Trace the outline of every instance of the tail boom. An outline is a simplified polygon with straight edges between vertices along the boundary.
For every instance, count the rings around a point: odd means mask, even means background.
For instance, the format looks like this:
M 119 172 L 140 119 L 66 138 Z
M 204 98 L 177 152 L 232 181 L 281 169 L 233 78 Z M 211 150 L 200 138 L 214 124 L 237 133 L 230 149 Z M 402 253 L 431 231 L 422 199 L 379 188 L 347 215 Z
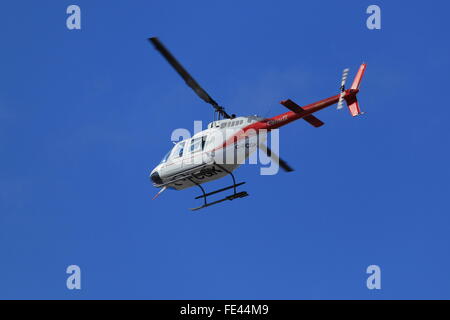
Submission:
M 364 62 L 360 67 L 353 81 L 351 88 L 343 91 L 339 94 L 319 101 L 302 107 L 300 107 L 291 100 L 280 101 L 282 102 L 280 103 L 292 111 L 287 112 L 265 120 L 263 122 L 262 128 L 271 130 L 285 125 L 298 119 L 302 118 L 311 124 L 316 127 L 323 125 L 321 121 L 312 116 L 312 114 L 322 109 L 326 108 L 339 102 L 341 96 L 346 102 L 350 113 L 353 117 L 364 113 L 360 109 L 359 104 L 357 99 L 357 95 L 360 90 L 359 89 L 367 65 Z

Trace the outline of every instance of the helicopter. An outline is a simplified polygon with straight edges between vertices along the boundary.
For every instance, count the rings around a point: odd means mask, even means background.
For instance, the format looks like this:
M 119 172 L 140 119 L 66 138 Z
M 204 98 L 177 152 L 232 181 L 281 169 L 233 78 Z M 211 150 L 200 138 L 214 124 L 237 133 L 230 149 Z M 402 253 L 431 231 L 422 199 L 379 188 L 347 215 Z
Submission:
M 258 149 L 265 153 L 286 172 L 292 172 L 292 168 L 266 145 L 267 132 L 281 127 L 298 119 L 302 119 L 314 127 L 320 127 L 325 124 L 312 114 L 337 103 L 337 108 L 342 110 L 345 101 L 352 117 L 363 114 L 360 109 L 357 96 L 362 78 L 366 69 L 367 63 L 361 63 L 350 89 L 345 88 L 346 81 L 349 71 L 348 67 L 343 70 L 339 94 L 330 97 L 301 107 L 289 99 L 279 102 L 290 111 L 268 118 L 256 116 L 238 116 L 228 113 L 201 87 L 168 50 L 156 36 L 148 39 L 154 47 L 180 75 L 191 89 L 203 100 L 214 108 L 214 117 L 212 122 L 208 124 L 206 129 L 195 134 L 190 138 L 177 142 L 161 161 L 151 172 L 149 177 L 154 187 L 161 188 L 153 199 L 157 198 L 162 192 L 168 189 L 181 190 L 196 186 L 201 190 L 202 194 L 194 199 L 203 199 L 203 204 L 190 210 L 194 211 L 227 201 L 249 196 L 246 191 L 236 191 L 244 182 L 237 183 L 233 172 Z M 232 178 L 232 185 L 216 190 L 207 193 L 202 184 L 228 176 Z M 233 193 L 221 199 L 211 202 L 207 201 L 208 197 L 231 189 Z

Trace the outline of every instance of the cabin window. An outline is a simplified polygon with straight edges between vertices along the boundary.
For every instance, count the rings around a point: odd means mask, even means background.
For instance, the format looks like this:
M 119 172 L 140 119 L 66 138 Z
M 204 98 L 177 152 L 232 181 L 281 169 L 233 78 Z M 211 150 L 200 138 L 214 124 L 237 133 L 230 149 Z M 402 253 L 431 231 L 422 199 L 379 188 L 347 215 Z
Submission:
M 194 152 L 201 151 L 199 150 L 204 150 L 205 145 L 206 141 L 206 136 L 202 136 L 202 137 L 192 139 L 191 141 L 191 145 L 190 149 L 191 153 Z

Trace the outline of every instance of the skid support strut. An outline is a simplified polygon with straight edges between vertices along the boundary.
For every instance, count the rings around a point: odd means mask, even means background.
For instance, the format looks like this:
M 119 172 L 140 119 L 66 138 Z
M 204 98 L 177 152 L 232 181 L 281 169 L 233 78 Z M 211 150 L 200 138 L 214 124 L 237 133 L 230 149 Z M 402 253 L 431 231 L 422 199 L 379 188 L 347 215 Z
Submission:
M 226 200 L 233 200 L 238 198 L 242 198 L 248 196 L 248 193 L 245 191 L 237 192 L 237 187 L 246 183 L 244 182 L 236 183 L 236 180 L 232 172 L 228 170 L 222 166 L 214 164 L 224 171 L 231 175 L 233 181 L 233 185 L 226 187 L 207 193 L 205 191 L 203 187 L 199 183 L 195 182 L 192 178 L 188 178 L 191 182 L 198 186 L 203 194 L 194 198 L 197 199 L 204 198 L 204 204 L 201 206 L 195 208 L 191 208 L 192 211 L 194 211 L 217 204 Z M 207 197 L 224 191 L 228 190 L 233 188 L 233 194 L 229 195 L 222 199 L 207 203 Z

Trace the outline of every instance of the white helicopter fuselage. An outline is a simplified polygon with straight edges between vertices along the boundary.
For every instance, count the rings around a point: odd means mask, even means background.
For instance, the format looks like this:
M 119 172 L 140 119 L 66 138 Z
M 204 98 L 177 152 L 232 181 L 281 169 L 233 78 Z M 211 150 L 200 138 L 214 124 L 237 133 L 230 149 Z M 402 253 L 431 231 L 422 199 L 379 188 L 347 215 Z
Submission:
M 257 150 L 259 143 L 264 143 L 267 135 L 259 135 L 259 130 L 249 130 L 253 125 L 262 119 L 256 116 L 238 117 L 231 119 L 226 119 L 215 121 L 209 124 L 207 129 L 197 133 L 189 139 L 183 140 L 175 144 L 171 151 L 164 157 L 160 164 L 152 170 L 150 177 L 155 187 L 165 187 L 180 190 L 215 180 L 224 177 L 239 167 L 252 154 Z
M 324 123 L 312 114 L 337 103 L 339 110 L 345 101 L 352 116 L 362 115 L 357 98 L 360 84 L 366 68 L 365 62 L 361 65 L 354 79 L 350 89 L 344 89 L 349 69 L 343 70 L 339 94 L 321 100 L 301 107 L 289 99 L 279 102 L 290 111 L 265 119 L 256 116 L 250 117 L 237 117 L 230 115 L 203 89 L 160 41 L 155 36 L 148 39 L 200 99 L 209 104 L 214 108 L 215 117 L 224 119 L 210 123 L 207 129 L 196 134 L 191 138 L 178 142 L 151 173 L 150 178 L 154 186 L 161 189 L 153 199 L 168 188 L 180 190 L 194 186 L 198 186 L 203 194 L 195 199 L 203 198 L 204 205 L 190 210 L 197 210 L 228 200 L 232 200 L 249 196 L 246 191 L 237 192 L 236 188 L 246 182 L 236 183 L 233 171 L 246 161 L 245 160 L 259 148 L 287 172 L 294 171 L 291 167 L 264 144 L 267 132 L 297 120 L 302 119 L 314 127 L 321 127 Z M 221 178 L 229 174 L 233 178 L 233 185 L 206 193 L 201 184 Z M 233 194 L 229 195 L 222 199 L 207 203 L 207 197 L 233 188 Z

